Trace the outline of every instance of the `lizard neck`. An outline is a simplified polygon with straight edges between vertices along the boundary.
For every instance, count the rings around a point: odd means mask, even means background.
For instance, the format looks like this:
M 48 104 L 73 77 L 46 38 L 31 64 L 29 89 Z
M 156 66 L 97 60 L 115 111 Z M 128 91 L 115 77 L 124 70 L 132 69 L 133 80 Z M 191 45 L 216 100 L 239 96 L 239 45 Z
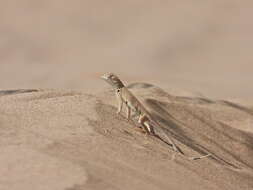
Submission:
M 125 87 L 125 86 L 121 80 L 116 76 L 112 77 L 114 78 L 110 78 L 106 79 L 106 83 L 107 81 L 115 90 L 120 89 L 124 87 Z
M 112 87 L 113 85 L 116 90 L 117 90 L 122 88 L 126 86 L 123 84 L 121 80 L 117 79 L 117 80 L 112 81 Z

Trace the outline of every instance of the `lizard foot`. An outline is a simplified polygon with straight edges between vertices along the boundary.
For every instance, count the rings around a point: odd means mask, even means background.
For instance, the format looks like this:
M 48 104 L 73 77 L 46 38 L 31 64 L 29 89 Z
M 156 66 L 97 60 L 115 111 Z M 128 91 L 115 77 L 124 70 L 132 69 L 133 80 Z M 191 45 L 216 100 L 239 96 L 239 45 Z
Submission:
M 141 128 L 142 127 L 136 126 L 138 127 L 133 128 L 139 132 L 143 133 L 141 134 L 146 134 L 146 131 Z

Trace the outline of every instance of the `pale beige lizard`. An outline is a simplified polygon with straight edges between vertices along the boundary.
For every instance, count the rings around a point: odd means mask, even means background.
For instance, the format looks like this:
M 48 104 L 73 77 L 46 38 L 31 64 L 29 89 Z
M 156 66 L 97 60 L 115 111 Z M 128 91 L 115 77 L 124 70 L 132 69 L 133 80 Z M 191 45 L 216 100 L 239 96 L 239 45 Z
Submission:
M 111 73 L 107 73 L 100 77 L 103 79 L 107 82 L 114 88 L 118 102 L 118 110 L 117 112 L 119 115 L 122 110 L 123 104 L 125 104 L 127 109 L 127 117 L 128 121 L 131 118 L 138 117 L 138 122 L 145 131 L 147 134 L 152 135 L 157 137 L 161 140 L 164 141 L 159 136 L 155 134 L 153 124 L 158 125 L 159 125 L 152 116 L 146 109 L 142 104 L 122 82 L 115 74 Z M 174 142 L 171 138 L 167 136 L 167 138 L 175 151 L 176 151 L 183 154 L 181 150 L 176 146 Z M 198 157 L 192 157 L 190 158 L 194 160 L 203 158 L 209 156 L 209 154 L 204 156 Z M 133 116 L 131 113 L 132 111 L 134 114 Z

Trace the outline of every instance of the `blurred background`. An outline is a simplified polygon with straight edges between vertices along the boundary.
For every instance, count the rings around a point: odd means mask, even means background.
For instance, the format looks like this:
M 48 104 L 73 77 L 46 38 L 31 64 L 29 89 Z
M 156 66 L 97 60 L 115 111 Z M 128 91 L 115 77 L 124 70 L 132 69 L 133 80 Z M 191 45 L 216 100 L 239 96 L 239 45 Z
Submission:
M 209 97 L 220 98 L 249 98 L 253 95 L 252 81 L 253 58 L 252 54 L 253 46 L 253 24 L 252 20 L 253 1 L 247 0 L 243 1 L 229 0 L 140 0 L 109 0 L 105 1 L 93 0 L 75 0 L 71 1 L 61 0 L 12 0 L 6 1 L 0 0 L 0 89 L 41 88 L 51 88 L 80 89 L 95 92 L 107 86 L 98 77 L 105 72 L 114 72 L 127 82 L 146 82 L 155 84 L 165 89 L 182 89 L 188 91 L 197 92 Z

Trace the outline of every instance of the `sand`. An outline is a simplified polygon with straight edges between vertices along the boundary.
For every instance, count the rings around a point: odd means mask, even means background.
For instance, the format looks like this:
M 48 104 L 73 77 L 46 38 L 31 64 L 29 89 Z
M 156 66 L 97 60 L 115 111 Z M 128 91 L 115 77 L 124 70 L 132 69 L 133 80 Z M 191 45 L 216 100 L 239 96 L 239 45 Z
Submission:
M 165 134 L 172 135 L 176 143 L 187 156 L 198 156 L 211 153 L 210 157 L 200 160 L 191 161 L 178 154 L 174 154 L 171 147 L 155 138 L 146 136 L 136 129 L 136 125 L 132 122 L 127 122 L 123 115 L 117 115 L 115 98 L 112 91 L 107 89 L 95 94 L 88 94 L 83 91 L 57 90 L 30 90 L 0 91 L 0 105 L 1 137 L 0 141 L 1 151 L 0 163 L 1 175 L 0 189 L 4 190 L 37 189 L 71 190 L 88 189 L 212 189 L 228 189 L 233 190 L 253 188 L 253 132 L 249 125 L 253 122 L 252 109 L 227 101 L 221 101 L 198 97 L 174 96 L 152 85 L 134 83 L 128 88 L 145 104 L 147 108 L 156 118 Z

